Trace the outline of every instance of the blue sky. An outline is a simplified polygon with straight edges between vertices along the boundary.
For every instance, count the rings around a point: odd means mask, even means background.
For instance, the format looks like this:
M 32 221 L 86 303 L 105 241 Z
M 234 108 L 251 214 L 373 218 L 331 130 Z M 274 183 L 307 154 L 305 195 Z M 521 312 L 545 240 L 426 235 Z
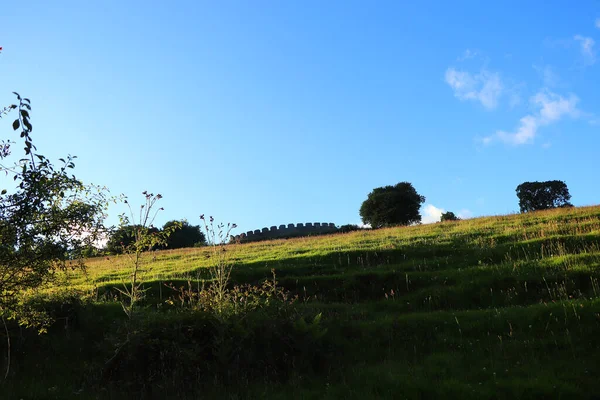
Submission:
M 126 193 L 132 202 L 141 203 L 144 189 L 162 194 L 164 211 L 156 222 L 185 218 L 198 225 L 200 214 L 214 215 L 219 221 L 238 223 L 238 233 L 273 225 L 302 222 L 360 223 L 359 207 L 373 188 L 409 180 L 427 200 L 422 212 L 425 222 L 438 219 L 440 210 L 449 210 L 466 217 L 517 212 L 516 186 L 524 181 L 561 179 L 568 184 L 574 205 L 599 204 L 598 159 L 600 144 L 600 94 L 596 83 L 600 75 L 600 3 L 594 1 L 410 2 L 292 1 L 214 2 L 186 1 L 152 2 L 102 1 L 12 2 L 0 10 L 0 104 L 10 104 L 13 90 L 32 99 L 35 142 L 41 152 L 56 159 L 69 153 L 79 156 L 75 174 L 86 182 L 108 186 L 113 194 Z M 5 137 L 11 132 L 9 120 L 0 121 Z M 111 224 L 124 208 L 112 207 Z

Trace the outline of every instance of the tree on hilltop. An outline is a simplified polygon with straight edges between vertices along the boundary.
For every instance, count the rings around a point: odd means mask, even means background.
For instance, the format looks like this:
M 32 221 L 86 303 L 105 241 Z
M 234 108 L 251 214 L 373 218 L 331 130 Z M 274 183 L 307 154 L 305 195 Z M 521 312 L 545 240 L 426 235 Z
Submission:
M 112 254 L 123 254 L 126 249 L 136 242 L 136 232 L 141 228 L 140 225 L 122 225 L 110 233 L 109 238 L 106 245 L 105 250 Z M 151 226 L 144 229 L 145 233 L 150 235 L 157 234 L 161 231 L 158 228 Z
M 517 186 L 516 193 L 519 200 L 519 205 L 521 213 L 533 211 L 543 210 L 560 207 L 573 207 L 570 202 L 571 196 L 565 182 L 558 180 L 535 182 L 525 182 Z
M 175 227 L 171 234 L 167 239 L 166 248 L 173 249 L 206 245 L 206 238 L 199 225 L 191 225 L 186 220 L 178 221 L 174 220 L 164 223 L 163 230 L 166 230 L 170 227 Z
M 374 228 L 397 225 L 408 225 L 421 222 L 421 216 L 419 212 L 421 204 L 425 202 L 425 197 L 417 193 L 412 184 L 408 182 L 401 182 L 393 186 L 388 186 L 376 188 L 368 195 L 367 199 L 362 204 L 359 212 L 364 224 L 369 224 Z

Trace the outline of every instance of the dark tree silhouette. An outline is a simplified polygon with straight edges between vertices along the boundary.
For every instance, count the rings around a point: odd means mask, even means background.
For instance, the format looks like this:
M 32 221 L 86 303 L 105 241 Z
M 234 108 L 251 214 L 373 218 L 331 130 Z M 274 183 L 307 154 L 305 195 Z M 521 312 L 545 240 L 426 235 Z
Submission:
M 175 221 L 170 221 L 164 224 L 163 229 L 164 230 L 171 226 L 180 225 L 180 228 L 175 228 L 169 237 L 168 236 L 166 247 L 169 249 L 173 249 L 191 247 L 201 245 L 206 245 L 206 239 L 199 225 L 190 225 L 186 220 L 179 221 Z
M 448 221 L 456 221 L 460 220 L 460 218 L 450 211 L 449 211 L 445 213 L 442 213 L 441 218 L 441 222 Z
M 573 207 L 570 202 L 571 196 L 565 182 L 557 180 L 552 181 L 538 182 L 525 182 L 516 187 L 516 193 L 519 200 L 520 212 L 527 212 L 562 207 Z
M 121 226 L 110 234 L 105 250 L 112 254 L 122 254 L 126 248 L 130 247 L 136 240 L 136 230 L 141 227 L 138 225 L 124 225 L 126 226 Z M 155 227 L 151 227 L 147 229 L 147 234 L 154 234 L 159 232 L 159 229 Z

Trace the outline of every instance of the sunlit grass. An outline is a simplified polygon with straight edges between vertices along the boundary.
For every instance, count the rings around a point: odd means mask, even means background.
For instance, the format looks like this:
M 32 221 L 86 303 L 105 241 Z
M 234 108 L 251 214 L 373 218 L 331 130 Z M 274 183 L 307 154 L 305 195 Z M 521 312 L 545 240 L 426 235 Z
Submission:
M 306 315 L 321 314 L 328 331 L 327 339 L 335 352 L 331 367 L 325 375 L 293 377 L 285 383 L 248 382 L 248 386 L 201 388 L 206 398 L 239 398 L 240 389 L 244 398 L 350 399 L 381 398 L 582 398 L 600 391 L 597 362 L 600 352 L 596 333 L 600 327 L 600 206 L 471 219 L 462 221 L 321 236 L 227 245 L 227 253 L 233 262 L 232 284 L 259 283 L 276 271 L 278 285 L 299 297 L 295 306 Z M 115 329 L 113 323 L 121 318 L 116 288 L 128 280 L 132 264 L 126 255 L 88 259 L 86 271 L 74 270 L 59 276 L 53 287 L 40 288 L 38 295 L 47 296 L 52 292 L 76 293 L 88 299 L 79 332 L 80 348 L 93 353 L 99 369 L 110 354 L 95 351 L 85 343 Z M 211 266 L 210 248 L 193 248 L 144 253 L 142 263 L 148 315 L 161 315 L 167 332 L 176 318 L 187 318 L 184 310 L 167 307 L 165 299 L 174 294 L 167 284 L 200 286 L 200 281 L 211 278 L 205 271 Z M 29 386 L 29 378 L 14 382 L 13 392 L 42 398 L 50 387 L 66 399 L 74 391 L 71 379 L 51 368 L 45 368 L 42 379 Z M 69 353 L 73 340 L 59 335 L 54 338 L 66 354 L 58 356 L 43 346 L 41 351 L 61 359 L 63 370 L 78 374 L 77 356 Z M 161 398 L 198 398 L 198 394 L 179 390 L 175 382 L 157 394 Z M 23 369 L 37 372 L 37 359 L 30 359 Z M 132 398 L 115 386 L 115 398 Z
M 470 268 L 483 265 L 491 267 L 501 263 L 513 264 L 514 269 L 519 269 L 535 260 L 540 268 L 563 268 L 569 270 L 591 270 L 600 258 L 600 206 L 567 209 L 559 209 L 536 213 L 480 218 L 461 221 L 322 236 L 229 245 L 227 249 L 234 263 L 234 274 L 256 269 L 267 270 L 274 267 L 282 274 L 294 274 L 293 269 L 311 267 L 315 273 L 361 268 L 385 269 L 390 265 L 395 265 L 399 271 L 419 271 Z M 194 279 L 199 277 L 203 269 L 211 265 L 210 252 L 205 247 L 144 253 L 143 260 L 144 280 Z M 130 260 L 124 254 L 87 260 L 86 274 L 76 271 L 69 274 L 69 283 L 80 290 L 95 285 L 119 284 L 126 279 L 129 272 Z

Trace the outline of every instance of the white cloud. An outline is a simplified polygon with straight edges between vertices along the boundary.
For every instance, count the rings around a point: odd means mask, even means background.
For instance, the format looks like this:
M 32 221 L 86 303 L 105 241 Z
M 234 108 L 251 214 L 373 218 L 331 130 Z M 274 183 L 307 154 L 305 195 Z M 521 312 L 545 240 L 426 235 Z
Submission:
M 535 136 L 537 132 L 538 127 L 538 123 L 535 117 L 529 115 L 521 118 L 519 126 L 514 133 L 502 131 L 498 131 L 496 134 L 497 138 L 506 143 L 517 145 L 528 143 L 532 141 Z M 490 143 L 493 139 L 493 137 L 488 137 L 484 139 L 484 143 Z
M 497 139 L 508 144 L 515 145 L 520 145 L 533 142 L 540 127 L 548 125 L 557 122 L 565 116 L 569 116 L 576 119 L 581 113 L 577 108 L 577 104 L 579 100 L 574 94 L 566 98 L 546 90 L 539 92 L 530 99 L 531 104 L 538 109 L 538 112 L 522 117 L 515 132 L 498 131 L 495 135 L 489 136 L 483 139 L 483 144 L 488 144 Z
M 441 216 L 445 211 L 444 209 L 438 208 L 431 204 L 427 204 L 423 206 L 422 224 L 426 224 L 440 222 Z
M 472 74 L 468 72 L 457 70 L 454 68 L 448 68 L 445 74 L 445 82 L 453 89 L 455 97 L 461 100 L 472 100 L 479 101 L 486 109 L 492 109 L 497 106 L 498 100 L 502 93 L 504 88 L 498 73 L 493 73 L 483 69 L 479 74 Z
M 573 36 L 576 41 L 580 42 L 580 50 L 584 60 L 584 64 L 588 66 L 594 64 L 596 60 L 595 57 L 595 52 L 594 48 L 595 42 L 591 37 L 586 37 L 579 35 Z
M 596 28 L 600 29 L 600 18 L 597 18 L 595 22 L 595 24 Z
M 575 96 L 571 94 L 568 99 L 566 99 L 559 95 L 546 91 L 544 92 L 538 92 L 531 100 L 532 103 L 540 107 L 540 123 L 547 124 L 559 120 L 565 115 L 569 115 L 576 118 L 580 113 L 576 106 L 579 99 Z

